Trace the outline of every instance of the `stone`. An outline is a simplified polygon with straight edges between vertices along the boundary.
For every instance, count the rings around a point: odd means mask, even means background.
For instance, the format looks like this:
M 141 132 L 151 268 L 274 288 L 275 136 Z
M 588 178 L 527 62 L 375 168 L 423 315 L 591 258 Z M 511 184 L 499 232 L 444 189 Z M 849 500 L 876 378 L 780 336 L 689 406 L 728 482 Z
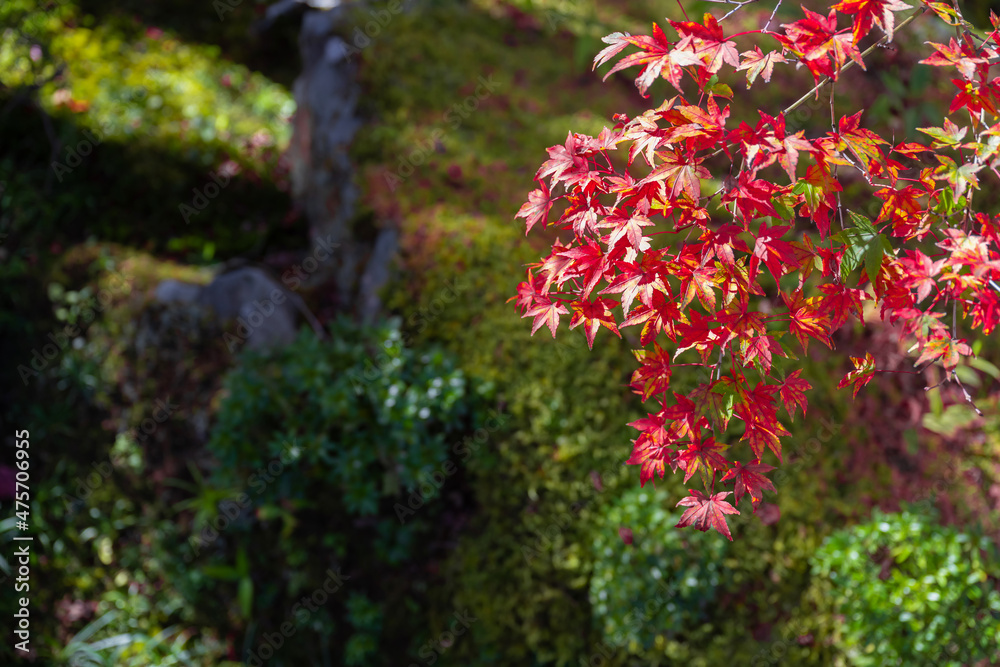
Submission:
M 296 335 L 298 311 L 304 312 L 305 307 L 300 298 L 261 268 L 243 267 L 218 275 L 209 285 L 203 286 L 167 279 L 157 286 L 154 297 L 160 303 L 190 304 L 212 313 L 222 326 L 228 346 L 234 352 L 238 346 L 255 349 L 292 343 Z
M 232 333 L 245 341 L 246 347 L 256 349 L 276 344 L 285 345 L 293 341 L 296 334 L 296 307 L 286 288 L 261 269 L 253 267 L 244 267 L 218 276 L 207 286 L 200 291 L 197 302 L 215 312 L 216 316 L 223 320 L 235 322 Z
M 163 303 L 179 302 L 180 303 L 192 303 L 196 301 L 203 286 L 183 282 L 171 279 L 167 279 L 158 284 L 155 290 L 154 297 L 156 301 Z

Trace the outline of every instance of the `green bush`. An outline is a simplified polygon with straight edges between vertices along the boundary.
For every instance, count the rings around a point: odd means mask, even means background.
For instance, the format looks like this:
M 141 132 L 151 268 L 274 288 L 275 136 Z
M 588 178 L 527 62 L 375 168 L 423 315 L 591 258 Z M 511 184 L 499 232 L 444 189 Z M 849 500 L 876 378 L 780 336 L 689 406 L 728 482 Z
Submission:
M 335 561 L 351 581 L 310 621 L 312 632 L 303 632 L 276 654 L 274 664 L 314 664 L 331 645 L 340 647 L 345 665 L 376 665 L 405 659 L 410 646 L 404 641 L 386 647 L 382 636 L 422 638 L 427 618 L 409 611 L 427 605 L 428 580 L 413 573 L 432 556 L 434 547 L 453 526 L 443 513 L 445 503 L 435 500 L 444 491 L 461 486 L 465 473 L 461 466 L 463 438 L 482 422 L 486 385 L 469 386 L 462 371 L 441 350 L 406 348 L 395 321 L 367 328 L 343 318 L 332 323 L 327 341 L 305 330 L 292 345 L 261 352 L 246 352 L 224 381 L 223 395 L 207 448 L 218 460 L 210 476 L 191 487 L 196 493 L 183 506 L 195 511 L 193 524 L 201 570 L 222 581 L 206 593 L 240 601 L 239 623 L 248 629 L 246 644 L 253 647 L 267 629 L 280 626 L 296 599 L 313 591 Z M 225 530 L 224 539 L 205 538 L 205 531 L 220 514 L 220 502 L 242 494 L 248 497 L 241 512 Z
M 163 518 L 154 500 L 124 480 L 121 469 L 113 468 L 106 457 L 81 465 L 64 455 L 57 465 L 49 467 L 33 490 L 31 518 L 36 543 L 30 592 L 32 607 L 51 611 L 32 621 L 32 645 L 54 665 L 145 666 L 189 665 L 198 667 L 236 665 L 225 660 L 225 633 L 200 625 L 197 608 L 188 602 L 204 580 L 199 573 L 184 569 L 175 556 L 183 542 L 173 521 Z M 0 522 L 0 540 L 6 554 L 13 551 L 14 517 Z M 14 664 L 18 656 L 10 644 L 0 647 L 0 664 Z M 5 596 L 0 603 L 0 611 L 7 615 L 13 614 L 16 596 Z M 0 558 L 0 571 L 9 574 L 13 563 Z M 136 499 L 141 493 L 146 512 Z M 36 585 L 39 577 L 46 581 L 44 586 Z
M 681 513 L 671 509 L 671 495 L 662 488 L 632 488 L 607 510 L 594 538 L 594 568 L 590 588 L 590 599 L 596 619 L 601 626 L 605 640 L 634 652 L 662 647 L 664 637 L 671 637 L 704 619 L 709 609 L 716 605 L 716 593 L 726 577 L 721 563 L 730 543 L 706 534 L 693 531 L 684 532 L 674 529 Z M 619 530 L 631 535 L 632 544 L 627 544 Z
M 994 665 L 1000 656 L 1000 595 L 996 588 L 996 571 L 990 572 L 987 564 L 997 560 L 984 558 L 994 547 L 985 537 L 976 538 L 952 528 L 939 526 L 932 515 L 915 513 L 887 514 L 876 511 L 871 522 L 830 536 L 813 557 L 812 571 L 822 592 L 816 597 L 827 602 L 830 609 L 841 617 L 841 645 L 852 665 L 916 665 L 959 666 L 986 659 Z
M 331 342 L 320 341 L 312 332 L 304 332 L 294 344 L 264 354 L 247 354 L 223 385 L 227 395 L 221 406 L 208 448 L 219 460 L 213 483 L 223 487 L 243 484 L 257 470 L 284 452 L 295 464 L 261 494 L 268 500 L 315 498 L 317 488 L 342 490 L 345 509 L 356 516 L 376 514 L 381 498 L 419 491 L 422 473 L 433 473 L 449 455 L 449 445 L 466 427 L 473 410 L 464 375 L 440 350 L 420 354 L 402 346 L 401 335 L 394 324 L 365 330 L 342 318 L 331 327 Z

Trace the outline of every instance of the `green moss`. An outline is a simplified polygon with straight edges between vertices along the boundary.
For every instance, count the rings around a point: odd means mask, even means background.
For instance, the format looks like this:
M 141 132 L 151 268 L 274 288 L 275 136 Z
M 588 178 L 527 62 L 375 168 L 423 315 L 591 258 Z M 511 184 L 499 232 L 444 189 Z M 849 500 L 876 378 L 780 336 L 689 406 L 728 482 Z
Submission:
M 279 159 L 289 140 L 294 102 L 288 90 L 243 65 L 223 60 L 217 46 L 181 42 L 173 32 L 139 31 L 136 21 L 113 14 L 96 21 L 72 2 L 44 4 L 35 0 L 15 0 L 0 9 L 0 23 L 17 28 L 0 32 L 0 101 L 7 115 L 0 129 L 5 154 L 0 159 L 0 180 L 9 198 L 10 225 L 22 241 L 37 237 L 66 245 L 84 240 L 90 236 L 189 254 L 194 261 L 212 260 L 215 253 L 226 255 L 250 251 L 255 245 L 245 232 L 269 233 L 277 221 L 261 212 L 288 209 L 287 178 Z M 28 102 L 33 99 L 52 120 L 41 119 Z
M 273 169 L 280 151 L 288 144 L 294 101 L 287 90 L 242 66 L 220 60 L 218 47 L 182 43 L 168 33 L 124 36 L 121 26 L 113 20 L 90 26 L 73 3 L 61 4 L 56 12 L 45 12 L 33 2 L 21 1 L 6 9 L 36 41 L 46 46 L 47 67 L 63 65 L 66 69 L 60 81 L 47 83 L 38 90 L 42 108 L 51 113 L 65 113 L 63 106 L 74 100 L 81 105 L 77 123 L 111 141 L 145 144 L 149 148 L 165 148 L 205 167 L 215 164 L 226 154 L 262 174 Z M 10 63 L 3 79 L 8 86 L 19 87 L 34 84 L 38 66 L 31 62 L 29 43 L 21 40 L 11 31 L 0 42 L 0 62 Z M 257 160 L 243 160 L 242 156 L 252 141 Z M 270 146 L 270 162 L 265 158 Z

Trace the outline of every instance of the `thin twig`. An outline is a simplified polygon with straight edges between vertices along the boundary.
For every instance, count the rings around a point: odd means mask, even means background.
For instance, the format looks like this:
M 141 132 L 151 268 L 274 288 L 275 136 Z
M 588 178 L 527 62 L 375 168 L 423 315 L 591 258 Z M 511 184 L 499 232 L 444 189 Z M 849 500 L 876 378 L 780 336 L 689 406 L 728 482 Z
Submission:
M 781 112 L 787 115 L 796 109 L 812 95 L 833 80 L 828 77 L 822 81 L 793 104 Z M 901 29 L 916 18 L 924 13 L 924 8 L 920 8 L 912 14 L 895 28 L 894 32 Z M 861 55 L 861 60 L 883 44 L 883 42 L 887 42 L 888 36 L 886 35 L 866 50 Z M 852 59 L 840 68 L 840 74 L 852 68 L 857 63 Z
M 736 12 L 741 9 L 746 5 L 755 3 L 760 0 L 745 0 L 742 2 L 735 2 L 731 0 L 727 0 L 724 4 L 734 4 L 738 6 L 731 10 L 722 17 L 719 21 L 723 21 L 730 16 Z
M 767 22 L 761 31 L 765 33 L 768 29 L 771 22 L 774 18 L 778 9 L 781 5 L 783 0 L 778 0 L 778 1 Z

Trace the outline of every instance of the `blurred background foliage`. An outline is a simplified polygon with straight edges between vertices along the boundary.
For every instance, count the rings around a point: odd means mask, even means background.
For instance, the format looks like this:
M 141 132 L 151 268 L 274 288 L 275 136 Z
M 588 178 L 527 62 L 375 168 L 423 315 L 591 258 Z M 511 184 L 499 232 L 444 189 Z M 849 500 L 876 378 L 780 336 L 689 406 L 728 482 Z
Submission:
M 532 338 L 508 301 L 527 264 L 544 254 L 544 239 L 527 239 L 512 219 L 547 148 L 571 131 L 597 133 L 616 114 L 644 110 L 627 73 L 602 84 L 588 64 L 609 31 L 647 31 L 650 20 L 682 19 L 678 5 L 642 0 L 416 0 L 359 54 L 364 124 L 351 150 L 363 195 L 357 219 L 395 222 L 402 243 L 393 280 L 384 293 L 388 320 L 365 326 L 323 312 L 323 295 L 303 295 L 324 321 L 324 338 L 309 331 L 279 351 L 234 354 L 221 342 L 224 331 L 190 313 L 149 303 L 153 288 L 166 277 L 205 284 L 220 261 L 238 257 L 260 260 L 307 246 L 307 224 L 290 199 L 285 151 L 290 140 L 299 12 L 255 32 L 267 3 L 242 0 L 221 17 L 212 2 L 6 0 L 0 9 L 0 341 L 6 355 L 0 405 L 5 448 L 14 429 L 31 428 L 33 532 L 37 537 L 32 594 L 35 665 L 235 665 L 254 654 L 271 665 L 841 665 L 986 664 L 997 659 L 1000 456 L 999 345 L 993 340 L 975 340 L 980 359 L 959 371 L 985 414 L 978 418 L 954 387 L 933 375 L 881 374 L 856 400 L 834 388 L 849 355 L 868 349 L 893 370 L 913 367 L 890 329 L 850 324 L 836 334 L 836 353 L 814 352 L 793 363 L 814 386 L 809 415 L 796 418 L 775 493 L 754 516 L 746 502 L 732 522 L 735 542 L 675 528 L 679 478 L 639 490 L 636 471 L 626 467 L 633 421 L 644 409 L 627 388 L 637 341 L 602 335 L 591 352 L 578 332 Z M 838 88 L 838 110 L 866 108 L 865 122 L 902 139 L 946 112 L 950 84 L 919 64 L 922 42 L 949 38 L 933 21 L 919 21 Z M 776 112 L 808 89 L 809 74 L 787 68 L 749 92 L 734 78 L 733 119 L 756 122 L 756 108 Z M 16 369 L 69 323 L 83 329 L 59 356 L 25 383 Z M 205 211 L 185 222 L 179 209 L 220 172 L 232 178 Z M 791 114 L 792 129 L 821 132 L 830 124 L 826 99 Z M 753 6 L 731 18 L 730 32 L 759 27 L 771 8 Z M 471 114 L 455 114 L 482 76 L 497 84 Z M 334 572 L 344 576 L 340 588 L 306 614 L 300 600 L 320 590 Z M 845 181 L 847 204 L 870 212 L 863 183 Z M 389 180 L 420 146 L 424 158 L 400 184 Z M 10 554 L 15 522 L 4 515 L 0 540 Z M 684 2 L 690 17 L 718 8 L 710 2 Z M 701 379 L 677 372 L 674 389 L 685 392 Z M 358 4 L 359 26 L 386 4 Z M 292 629 L 276 649 L 262 649 L 286 622 Z M 100 290 L 112 290 L 112 300 L 88 319 Z M 967 14 L 983 18 L 988 2 L 968 3 Z M 9 619 L 14 596 L 3 595 L 0 612 Z M 0 661 L 20 660 L 5 642 Z

